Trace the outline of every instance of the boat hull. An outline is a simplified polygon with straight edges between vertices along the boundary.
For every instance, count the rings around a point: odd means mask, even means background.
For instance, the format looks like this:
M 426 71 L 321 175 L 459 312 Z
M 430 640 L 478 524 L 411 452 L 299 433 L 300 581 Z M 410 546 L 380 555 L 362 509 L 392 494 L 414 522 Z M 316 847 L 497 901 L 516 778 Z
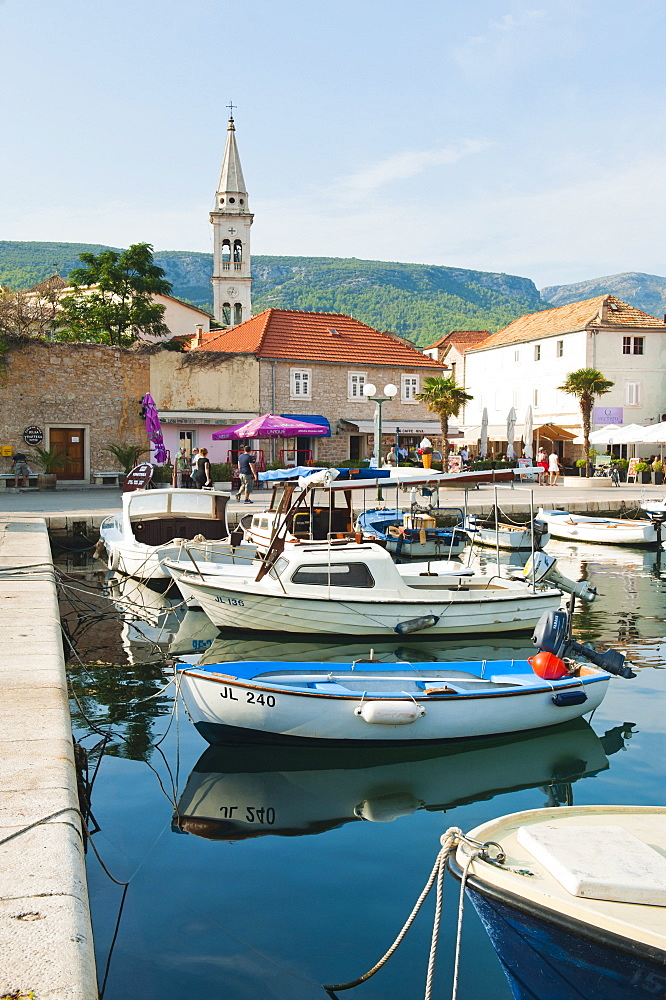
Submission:
M 522 551 L 532 551 L 532 533 L 527 529 L 515 529 L 508 530 L 504 529 L 499 531 L 499 548 L 503 550 Z M 498 543 L 498 536 L 494 528 L 476 528 L 471 536 L 474 544 L 496 548 Z M 551 536 L 547 533 L 541 536 L 539 543 L 534 545 L 535 549 L 544 548 Z
M 538 518 L 545 521 L 548 525 L 550 535 L 561 539 L 599 544 L 635 546 L 656 546 L 657 536 L 655 526 L 649 521 L 594 518 L 563 512 L 559 514 L 539 510 Z
M 655 996 L 654 984 L 665 982 L 664 958 L 659 959 L 638 944 L 611 934 L 596 939 L 587 934 L 580 925 L 568 926 L 565 918 L 552 917 L 548 919 L 541 913 L 530 912 L 529 907 L 519 908 L 497 898 L 491 898 L 471 880 L 467 882 L 468 893 L 497 953 L 515 1000 L 571 1000 L 572 996 L 586 1000 L 625 1000 L 629 997 Z
M 587 699 L 583 704 L 557 705 L 553 702 L 553 690 L 548 686 L 507 691 L 498 690 L 489 695 L 468 694 L 417 695 L 415 703 L 425 711 L 408 724 L 376 724 L 355 711 L 368 704 L 397 702 L 402 705 L 406 698 L 366 698 L 365 693 L 332 694 L 289 690 L 261 679 L 249 681 L 221 673 L 213 673 L 192 667 L 181 671 L 179 688 L 193 724 L 208 743 L 253 742 L 282 745 L 316 743 L 355 745 L 392 745 L 441 742 L 520 732 L 552 726 L 578 718 L 599 706 L 606 692 L 609 676 L 601 673 L 583 682 Z M 582 681 L 569 679 L 557 688 L 580 691 Z
M 447 590 L 447 599 L 436 603 L 415 600 L 411 602 L 342 600 L 276 596 L 230 588 L 219 584 L 214 587 L 198 581 L 191 575 L 177 578 L 179 588 L 186 599 L 197 601 L 214 624 L 221 628 L 270 632 L 322 635 L 354 635 L 370 637 L 396 634 L 396 627 L 407 620 L 433 615 L 439 620 L 426 630 L 428 635 L 469 635 L 471 628 L 475 634 L 524 631 L 533 629 L 544 611 L 559 608 L 561 593 L 551 590 L 533 594 L 527 590 L 517 593 L 509 591 L 496 598 L 484 600 L 470 595 L 470 591 Z

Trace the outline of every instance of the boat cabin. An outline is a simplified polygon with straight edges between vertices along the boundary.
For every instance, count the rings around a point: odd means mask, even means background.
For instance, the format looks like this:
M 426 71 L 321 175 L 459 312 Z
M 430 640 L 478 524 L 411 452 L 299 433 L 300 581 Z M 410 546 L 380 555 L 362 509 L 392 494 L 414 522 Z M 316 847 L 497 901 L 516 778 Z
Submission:
M 200 535 L 209 540 L 221 540 L 230 535 L 225 511 L 230 496 L 221 492 L 180 489 L 137 491 L 123 495 L 124 517 L 127 537 L 133 536 L 138 542 L 151 546 L 163 545 L 176 538 L 191 540 Z

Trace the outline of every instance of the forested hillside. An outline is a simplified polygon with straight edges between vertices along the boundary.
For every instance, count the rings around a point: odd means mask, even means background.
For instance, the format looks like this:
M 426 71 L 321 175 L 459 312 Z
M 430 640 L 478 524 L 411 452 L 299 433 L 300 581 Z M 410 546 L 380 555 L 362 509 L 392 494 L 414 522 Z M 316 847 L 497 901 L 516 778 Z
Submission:
M 453 329 L 498 329 L 525 313 L 547 308 L 531 280 L 511 275 L 428 265 L 331 258 L 257 256 L 253 258 L 253 312 L 269 307 L 347 313 L 375 328 L 391 330 L 423 347 Z M 63 243 L 4 242 L 0 242 L 0 284 L 10 288 L 28 288 L 58 270 L 64 277 L 79 264 L 78 254 L 84 251 L 100 252 L 104 246 Z M 181 251 L 155 252 L 155 261 L 165 269 L 176 296 L 208 309 L 212 306 L 211 285 L 212 259 L 209 254 Z

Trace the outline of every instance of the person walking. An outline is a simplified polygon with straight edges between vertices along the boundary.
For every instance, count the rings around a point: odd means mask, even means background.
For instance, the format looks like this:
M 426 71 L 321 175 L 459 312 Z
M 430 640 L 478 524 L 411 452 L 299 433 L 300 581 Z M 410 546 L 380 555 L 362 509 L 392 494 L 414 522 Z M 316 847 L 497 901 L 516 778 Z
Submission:
M 542 445 L 538 451 L 536 462 L 536 464 L 539 470 L 538 475 L 538 484 L 542 485 L 546 484 L 546 477 L 549 466 L 549 460 L 545 450 Z
M 552 486 L 557 485 L 560 473 L 560 465 L 559 458 L 556 452 L 552 451 L 548 458 L 549 485 Z
M 239 503 L 244 492 L 245 496 L 245 503 L 252 503 L 250 496 L 254 483 L 257 477 L 255 462 L 250 447 L 246 446 L 243 451 L 239 456 L 238 465 L 239 469 L 240 483 L 239 491 L 237 497 Z
M 208 457 L 208 451 L 205 447 L 199 450 L 196 465 L 196 470 L 193 476 L 196 488 L 200 489 L 212 487 L 210 463 Z
M 189 477 L 191 469 L 191 462 L 187 455 L 185 446 L 182 446 L 177 456 L 174 464 L 173 485 L 177 488 L 183 488 L 184 484 L 184 475 Z

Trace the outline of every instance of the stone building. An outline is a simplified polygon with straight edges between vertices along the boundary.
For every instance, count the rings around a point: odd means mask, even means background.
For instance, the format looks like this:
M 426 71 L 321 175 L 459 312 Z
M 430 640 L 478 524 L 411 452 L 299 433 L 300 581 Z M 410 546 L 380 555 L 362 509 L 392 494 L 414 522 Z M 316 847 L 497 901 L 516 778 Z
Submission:
M 237 366 L 245 359 L 244 377 L 252 384 L 252 392 L 237 389 L 229 398 L 229 408 L 239 410 L 244 398 L 259 413 L 274 413 L 320 423 L 327 428 L 327 435 L 266 444 L 266 460 L 337 462 L 371 457 L 373 448 L 375 404 L 363 394 L 363 385 L 372 382 L 380 393 L 391 382 L 399 389 L 394 399 L 383 404 L 383 452 L 397 439 L 408 448 L 416 447 L 424 434 L 438 441 L 442 433 L 439 421 L 416 397 L 426 376 L 442 374 L 443 366 L 392 334 L 378 331 L 346 315 L 269 309 L 232 329 L 201 337 L 192 345 L 192 355 L 220 353 L 229 358 L 228 364 Z M 214 461 L 224 460 L 214 453 Z
M 2 402 L 0 406 L 0 445 L 3 453 L 0 463 L 1 472 L 10 472 L 12 451 L 22 451 L 29 456 L 31 449 L 23 437 L 27 428 L 32 428 L 33 441 L 42 434 L 41 447 L 54 446 L 68 456 L 66 464 L 58 473 L 59 482 L 88 483 L 96 473 L 120 469 L 116 461 L 104 448 L 110 443 L 133 443 L 147 446 L 145 425 L 140 416 L 140 399 L 149 390 L 150 352 L 93 344 L 63 344 L 27 338 L 12 346 L 4 354 L 6 369 L 0 387 Z

